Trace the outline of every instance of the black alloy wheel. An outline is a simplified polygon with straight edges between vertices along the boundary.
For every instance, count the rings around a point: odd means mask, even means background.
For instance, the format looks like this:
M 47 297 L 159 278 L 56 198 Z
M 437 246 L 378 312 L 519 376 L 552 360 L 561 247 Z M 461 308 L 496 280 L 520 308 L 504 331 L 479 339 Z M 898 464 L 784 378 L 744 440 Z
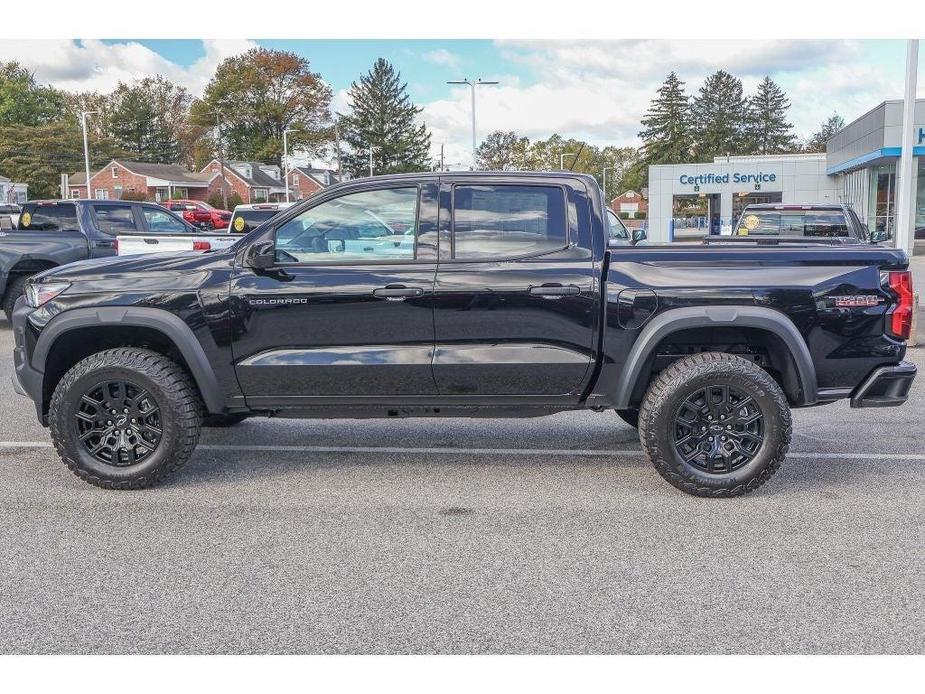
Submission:
M 752 397 L 736 387 L 728 385 L 710 385 L 694 392 L 681 403 L 674 416 L 674 449 L 681 462 L 697 467 L 707 474 L 727 474 L 747 465 L 757 455 L 764 441 L 764 416 L 756 401 Z
M 120 467 L 141 463 L 157 450 L 163 433 L 159 405 L 149 391 L 133 382 L 125 380 L 108 380 L 96 384 L 84 392 L 75 415 L 78 439 L 92 457 L 104 464 Z

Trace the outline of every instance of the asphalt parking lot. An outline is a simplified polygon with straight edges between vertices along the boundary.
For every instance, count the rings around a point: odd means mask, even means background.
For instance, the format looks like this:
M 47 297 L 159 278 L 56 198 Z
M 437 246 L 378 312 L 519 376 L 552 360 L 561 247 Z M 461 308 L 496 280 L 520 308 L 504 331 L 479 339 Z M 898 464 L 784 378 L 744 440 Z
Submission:
M 925 650 L 925 433 L 925 386 L 920 381 L 903 409 L 851 410 L 845 403 L 795 412 L 793 453 L 777 476 L 756 494 L 727 501 L 688 497 L 663 481 L 641 455 L 635 432 L 610 413 L 570 413 L 532 420 L 248 421 L 231 430 L 207 430 L 190 464 L 161 488 L 139 492 L 107 492 L 82 483 L 59 462 L 28 400 L 15 395 L 9 381 L 12 335 L 6 322 L 0 322 L 0 650 L 7 653 L 690 653 L 920 653 Z M 925 370 L 925 349 L 916 348 L 908 356 Z

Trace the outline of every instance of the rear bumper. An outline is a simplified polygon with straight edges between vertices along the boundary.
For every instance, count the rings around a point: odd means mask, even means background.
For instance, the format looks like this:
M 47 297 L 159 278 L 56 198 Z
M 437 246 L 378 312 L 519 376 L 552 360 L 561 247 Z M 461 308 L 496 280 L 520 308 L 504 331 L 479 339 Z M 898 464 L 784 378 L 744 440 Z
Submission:
M 902 405 L 907 400 L 909 391 L 918 369 L 913 363 L 904 361 L 896 365 L 879 367 L 872 372 L 865 380 L 851 395 L 850 404 L 852 408 L 871 407 L 886 407 Z

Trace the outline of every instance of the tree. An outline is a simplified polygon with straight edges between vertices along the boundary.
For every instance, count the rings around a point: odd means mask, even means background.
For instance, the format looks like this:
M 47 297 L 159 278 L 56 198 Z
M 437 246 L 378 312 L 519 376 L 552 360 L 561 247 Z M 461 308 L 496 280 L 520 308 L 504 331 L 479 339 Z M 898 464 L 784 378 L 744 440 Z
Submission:
M 83 172 L 84 164 L 81 129 L 77 123 L 70 119 L 36 126 L 25 126 L 21 125 L 0 127 L 0 159 L 5 176 L 29 184 L 29 198 L 55 198 L 59 196 L 60 173 Z M 120 158 L 125 154 L 112 139 L 90 138 L 89 149 L 92 173 L 114 158 Z
M 836 111 L 829 118 L 821 124 L 820 128 L 806 141 L 803 147 L 803 151 L 810 153 L 824 153 L 826 150 L 826 143 L 833 135 L 841 130 L 845 127 L 845 121 Z
M 51 87 L 39 85 L 34 79 L 34 75 L 15 61 L 0 64 L 0 126 L 36 126 L 46 124 L 61 119 L 64 113 L 64 100 L 61 92 Z
M 659 89 L 648 110 L 641 122 L 645 129 L 638 133 L 643 142 L 642 157 L 647 164 L 671 164 L 684 162 L 690 155 L 692 143 L 690 116 L 690 101 L 684 90 L 684 83 L 677 76 L 675 72 L 671 72 Z
M 483 170 L 512 170 L 516 171 L 528 169 L 530 142 L 528 138 L 519 136 L 513 131 L 494 131 L 488 135 L 478 147 L 476 167 Z
M 744 140 L 744 127 L 747 102 L 744 96 L 741 80 L 721 69 L 707 78 L 694 100 L 691 107 L 694 139 L 693 151 L 697 161 L 708 161 L 719 155 L 736 154 L 743 150 Z
M 333 93 L 317 73 L 311 72 L 309 60 L 290 52 L 260 48 L 255 48 L 243 54 L 225 59 L 218 67 L 201 100 L 193 103 L 191 120 L 195 125 L 206 128 L 215 128 L 215 111 L 220 111 L 223 117 L 222 132 L 224 146 L 229 157 L 282 164 L 282 131 L 289 129 L 296 130 L 288 135 L 288 144 L 293 149 L 300 149 L 310 154 L 318 153 L 330 136 L 330 103 Z
M 790 152 L 796 150 L 796 138 L 792 131 L 793 125 L 787 121 L 787 112 L 791 103 L 781 88 L 766 75 L 754 95 L 748 99 L 744 149 L 746 153 L 763 155 Z
M 361 76 L 358 82 L 353 82 L 349 91 L 350 113 L 345 115 L 339 114 L 341 134 L 349 149 L 342 158 L 342 164 L 346 172 L 354 176 L 368 175 L 370 146 L 373 148 L 374 173 L 380 174 L 428 170 L 431 166 L 429 153 L 431 137 L 424 123 L 418 123 L 418 117 L 423 109 L 414 105 L 407 93 L 407 84 L 401 81 L 401 76 L 388 61 L 380 57 L 367 74 Z

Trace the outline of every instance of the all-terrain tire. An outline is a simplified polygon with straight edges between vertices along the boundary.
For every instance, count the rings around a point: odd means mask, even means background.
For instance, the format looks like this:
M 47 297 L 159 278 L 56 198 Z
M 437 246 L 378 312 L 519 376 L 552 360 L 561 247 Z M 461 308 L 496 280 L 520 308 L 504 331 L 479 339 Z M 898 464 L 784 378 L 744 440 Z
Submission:
M 639 425 L 640 440 L 656 470 L 675 487 L 692 495 L 708 497 L 734 497 L 754 491 L 775 474 L 785 457 L 791 440 L 791 417 L 786 397 L 777 383 L 767 372 L 744 358 L 726 353 L 710 352 L 688 356 L 673 363 L 661 372 L 650 385 L 640 406 Z M 684 460 L 676 445 L 676 418 L 686 400 L 705 388 L 729 386 L 751 398 L 751 402 L 761 415 L 763 438 L 749 461 L 730 471 L 709 472 L 697 465 Z
M 30 275 L 15 275 L 9 278 L 9 279 L 3 299 L 3 310 L 7 320 L 11 320 L 15 304 L 18 298 L 24 294 L 26 284 Z
M 639 409 L 627 409 L 625 410 L 614 410 L 620 419 L 630 426 L 638 429 L 639 425 Z
M 233 413 L 229 414 L 208 414 L 203 417 L 202 426 L 206 428 L 225 428 L 237 425 L 249 417 L 247 414 L 239 413 Z
M 55 388 L 49 407 L 49 422 L 52 441 L 61 459 L 79 477 L 90 484 L 109 489 L 139 489 L 155 485 L 179 468 L 189 459 L 198 442 L 202 415 L 202 404 L 198 390 L 188 374 L 176 363 L 158 352 L 137 348 L 115 348 L 96 353 L 80 361 L 65 374 Z M 154 451 L 135 464 L 121 465 L 107 464 L 96 459 L 78 438 L 77 413 L 84 395 L 96 385 L 109 379 L 123 379 L 146 390 L 159 408 L 161 438 Z

